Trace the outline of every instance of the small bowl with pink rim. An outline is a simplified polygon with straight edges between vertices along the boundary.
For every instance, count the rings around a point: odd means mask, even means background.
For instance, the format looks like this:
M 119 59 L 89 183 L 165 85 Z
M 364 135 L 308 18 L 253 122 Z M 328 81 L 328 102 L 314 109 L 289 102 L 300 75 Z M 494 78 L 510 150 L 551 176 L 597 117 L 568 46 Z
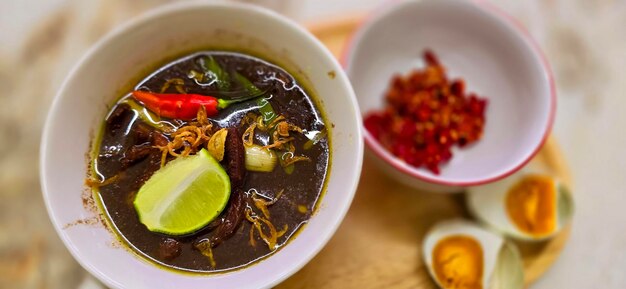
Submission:
M 343 58 L 344 66 L 355 90 L 361 111 L 365 115 L 370 111 L 383 109 L 384 105 L 384 95 L 393 76 L 398 74 L 405 75 L 413 69 L 423 68 L 422 53 L 427 49 L 433 51 L 444 66 L 450 79 L 461 78 L 465 80 L 466 91 L 473 92 L 488 100 L 488 106 L 485 115 L 486 120 L 483 137 L 478 141 L 461 149 L 453 149 L 453 158 L 441 167 L 441 174 L 435 174 L 425 169 L 411 166 L 389 152 L 368 132 L 364 129 L 365 142 L 368 148 L 368 154 L 380 168 L 402 183 L 423 190 L 441 192 L 455 192 L 467 187 L 496 181 L 513 173 L 525 165 L 539 150 L 550 132 L 555 113 L 556 99 L 554 83 L 550 69 L 537 45 L 516 21 L 491 5 L 482 1 L 430 0 L 414 1 L 395 1 L 379 10 L 365 20 L 351 39 Z

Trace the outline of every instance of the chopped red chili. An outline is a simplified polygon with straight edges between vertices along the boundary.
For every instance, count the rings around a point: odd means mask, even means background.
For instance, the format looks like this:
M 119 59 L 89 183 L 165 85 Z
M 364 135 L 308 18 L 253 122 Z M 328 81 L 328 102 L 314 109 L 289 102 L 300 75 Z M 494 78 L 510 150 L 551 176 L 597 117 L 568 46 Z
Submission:
M 365 117 L 364 126 L 377 141 L 393 154 L 412 166 L 419 167 L 424 167 L 436 174 L 440 174 L 440 165 L 447 163 L 453 156 L 451 149 L 455 144 L 461 147 L 474 143 L 482 137 L 485 120 L 485 111 L 488 100 L 478 97 L 475 93 L 466 93 L 464 80 L 460 79 L 449 81 L 445 73 L 445 69 L 434 54 L 427 50 L 423 56 L 427 66 L 422 70 L 415 70 L 405 76 L 394 76 L 385 95 L 386 107 L 382 110 L 370 112 Z

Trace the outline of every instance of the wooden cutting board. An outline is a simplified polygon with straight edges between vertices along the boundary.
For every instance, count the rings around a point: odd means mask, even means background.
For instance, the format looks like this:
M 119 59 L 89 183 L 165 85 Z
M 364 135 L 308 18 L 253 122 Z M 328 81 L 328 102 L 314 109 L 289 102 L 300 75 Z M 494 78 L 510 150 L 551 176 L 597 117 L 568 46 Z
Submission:
M 441 220 L 462 217 L 468 218 L 462 194 L 454 195 L 422 192 L 402 185 L 389 178 L 374 166 L 373 162 L 366 157 L 359 186 L 353 203 L 345 219 L 337 232 L 324 249 L 304 268 L 276 288 L 416 288 L 423 289 L 436 287 L 422 261 L 421 250 L 421 243 L 425 233 L 433 224 Z M 524 258 L 525 280 L 527 285 L 533 282 L 548 270 L 563 248 L 569 236 L 569 227 L 551 240 L 537 244 L 517 244 Z M 328 22 L 308 24 L 310 31 L 320 39 L 338 57 L 347 41 L 362 19 L 362 15 L 354 15 Z M 571 181 L 567 166 L 554 139 L 550 137 L 532 162 L 540 162 L 548 167 L 567 184 L 571 186 Z

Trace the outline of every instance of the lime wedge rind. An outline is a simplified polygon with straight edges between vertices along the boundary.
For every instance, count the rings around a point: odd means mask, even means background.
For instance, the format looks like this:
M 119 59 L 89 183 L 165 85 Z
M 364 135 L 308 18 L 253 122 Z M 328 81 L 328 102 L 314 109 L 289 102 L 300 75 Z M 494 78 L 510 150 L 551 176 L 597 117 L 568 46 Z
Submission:
M 220 164 L 204 149 L 195 155 L 177 159 L 170 162 L 158 171 L 141 187 L 134 201 L 134 205 L 140 220 L 150 231 L 171 235 L 186 235 L 201 229 L 217 217 L 226 207 L 230 194 L 230 179 Z

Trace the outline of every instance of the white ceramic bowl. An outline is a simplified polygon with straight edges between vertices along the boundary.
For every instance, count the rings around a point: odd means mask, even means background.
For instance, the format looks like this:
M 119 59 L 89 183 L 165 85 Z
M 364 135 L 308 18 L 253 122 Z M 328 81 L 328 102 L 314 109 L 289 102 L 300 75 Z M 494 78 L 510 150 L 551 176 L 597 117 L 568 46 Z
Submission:
M 479 142 L 463 149 L 455 149 L 453 159 L 442 167 L 441 174 L 436 175 L 425 169 L 412 167 L 395 157 L 381 146 L 368 132 L 364 132 L 365 141 L 380 166 L 400 181 L 411 186 L 432 191 L 457 191 L 464 187 L 482 184 L 498 180 L 518 170 L 536 154 L 549 133 L 554 118 L 556 99 L 554 85 L 549 68 L 537 46 L 531 39 L 512 19 L 493 7 L 481 2 L 450 0 L 425 0 L 421 1 L 400 1 L 377 11 L 367 19 L 354 36 L 344 54 L 344 64 L 358 98 L 360 108 L 363 113 L 382 108 L 384 101 L 383 96 L 393 75 L 398 73 L 405 74 L 413 68 L 423 67 L 422 54 L 425 48 L 434 51 L 452 78 L 460 77 L 466 81 L 466 89 L 488 99 L 484 136 Z
M 308 32 L 293 22 L 273 12 L 248 5 L 222 3 L 186 2 L 163 7 L 143 15 L 105 37 L 77 64 L 56 96 L 45 127 L 41 146 L 41 180 L 44 197 L 50 217 L 59 235 L 69 250 L 80 264 L 109 287 L 138 289 L 181 288 L 262 288 L 271 286 L 283 280 L 301 268 L 323 247 L 338 227 L 349 207 L 356 189 L 362 164 L 363 143 L 360 127 L 361 118 L 352 88 L 341 67 L 328 50 Z M 154 68 L 159 62 L 182 52 L 211 47 L 223 49 L 237 49 L 246 48 L 302 77 L 302 82 L 308 82 L 321 102 L 321 108 L 335 127 L 331 131 L 332 159 L 327 188 L 317 211 L 295 239 L 275 254 L 254 265 L 232 272 L 212 275 L 184 274 L 162 269 L 139 257 L 127 249 L 111 245 L 116 238 L 101 225 L 78 225 L 65 228 L 65 225 L 95 215 L 83 207 L 80 194 L 87 189 L 84 184 L 88 161 L 85 156 L 90 148 L 90 142 L 105 114 L 108 104 L 122 92 L 118 91 L 141 75 L 146 68 Z M 328 77 L 332 70 L 336 77 Z

